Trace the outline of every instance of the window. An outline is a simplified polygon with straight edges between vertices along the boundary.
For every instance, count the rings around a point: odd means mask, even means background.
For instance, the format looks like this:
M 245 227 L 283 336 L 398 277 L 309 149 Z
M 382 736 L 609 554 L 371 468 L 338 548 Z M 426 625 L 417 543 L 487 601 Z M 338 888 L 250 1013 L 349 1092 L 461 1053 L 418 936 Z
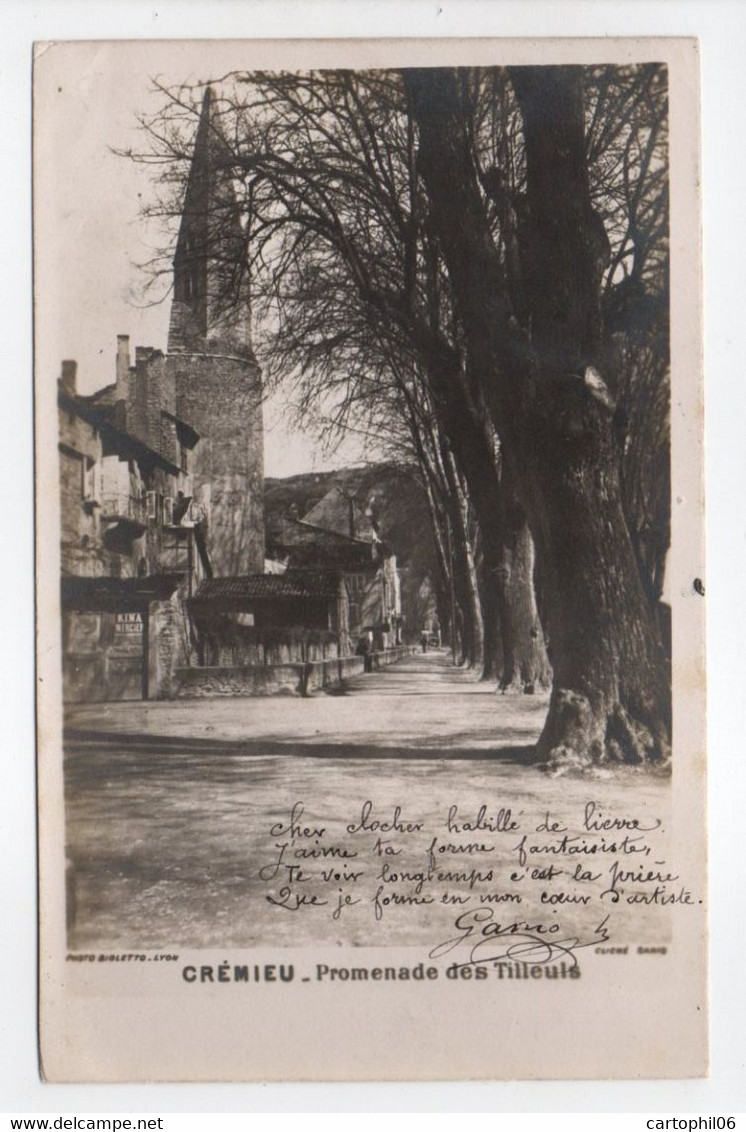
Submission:
M 91 505 L 100 505 L 102 493 L 102 468 L 95 460 L 85 456 L 81 461 L 82 497 L 84 502 Z
M 82 498 L 87 501 L 93 498 L 93 465 L 88 459 L 84 458 L 81 462 L 82 486 Z
M 172 529 L 164 534 L 159 562 L 162 569 L 185 571 L 190 568 L 190 555 L 189 532 Z

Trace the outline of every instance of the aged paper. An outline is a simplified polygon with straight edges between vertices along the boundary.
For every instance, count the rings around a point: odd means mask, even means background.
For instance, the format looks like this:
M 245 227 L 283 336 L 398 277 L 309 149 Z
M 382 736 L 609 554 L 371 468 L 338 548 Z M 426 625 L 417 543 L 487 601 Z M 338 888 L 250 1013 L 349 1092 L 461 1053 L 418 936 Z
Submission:
M 690 1077 L 707 1072 L 702 448 L 697 46 L 692 40 L 128 42 L 39 44 L 35 64 L 35 250 L 42 1074 L 50 1081 L 167 1081 Z M 528 383 L 551 374 L 542 422 L 514 433 L 494 387 L 505 381 L 506 355 Z M 490 292 L 492 268 L 504 285 L 505 326 Z M 494 376 L 485 367 L 485 327 L 495 329 Z M 672 727 L 657 675 L 672 685 Z M 484 275 L 468 271 L 487 241 Z M 491 460 L 474 465 L 486 435 Z

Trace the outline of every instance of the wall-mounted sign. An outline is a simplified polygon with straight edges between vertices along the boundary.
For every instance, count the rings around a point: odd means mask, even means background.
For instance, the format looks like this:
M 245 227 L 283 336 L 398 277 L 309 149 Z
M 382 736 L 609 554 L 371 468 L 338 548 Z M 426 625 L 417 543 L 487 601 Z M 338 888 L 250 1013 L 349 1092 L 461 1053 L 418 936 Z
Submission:
M 138 612 L 115 613 L 115 633 L 126 635 L 142 635 L 143 631 L 143 625 L 142 614 Z

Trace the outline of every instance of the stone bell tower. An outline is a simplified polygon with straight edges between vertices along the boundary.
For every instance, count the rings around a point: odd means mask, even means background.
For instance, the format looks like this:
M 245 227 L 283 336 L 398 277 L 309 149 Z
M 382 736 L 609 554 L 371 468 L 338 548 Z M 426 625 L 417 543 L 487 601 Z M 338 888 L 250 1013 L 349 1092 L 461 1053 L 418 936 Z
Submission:
M 230 151 L 222 130 L 213 92 L 209 87 L 205 91 L 186 190 L 173 265 L 173 295 L 168 344 L 168 365 L 176 381 L 177 416 L 193 426 L 201 436 L 192 469 L 194 497 L 206 513 L 208 547 L 215 576 L 263 572 L 264 565 L 263 446 L 262 390 L 261 372 L 253 354 L 246 240 L 235 195 Z

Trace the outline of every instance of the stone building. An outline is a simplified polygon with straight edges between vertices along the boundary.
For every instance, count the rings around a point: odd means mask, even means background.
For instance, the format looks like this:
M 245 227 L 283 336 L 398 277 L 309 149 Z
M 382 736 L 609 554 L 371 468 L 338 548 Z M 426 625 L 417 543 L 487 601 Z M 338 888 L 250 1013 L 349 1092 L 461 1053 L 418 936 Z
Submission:
M 75 363 L 66 362 L 58 388 L 61 522 L 61 572 L 63 690 L 66 701 L 141 699 L 171 693 L 175 668 L 187 662 L 194 648 L 193 632 L 185 612 L 187 600 L 212 572 L 205 541 L 205 520 L 194 500 L 189 465 L 200 442 L 195 430 L 176 416 L 173 389 L 160 402 L 157 416 L 150 386 L 161 373 L 163 357 L 139 351 L 136 366 L 129 370 L 126 339 L 120 338 L 116 365 L 120 378 L 126 366 L 129 378 L 86 398 L 77 394 Z
M 216 691 L 308 687 L 309 667 L 317 663 L 322 683 L 339 678 L 361 632 L 368 632 L 370 648 L 382 649 L 399 641 L 400 603 L 396 559 L 377 537 L 371 518 L 357 503 L 328 498 L 304 521 L 290 523 L 265 569 L 262 391 L 261 372 L 253 353 L 246 248 L 231 175 L 230 157 L 210 88 L 203 99 L 173 263 L 173 294 L 167 352 L 138 346 L 132 363 L 127 335 L 118 337 L 114 381 L 87 398 L 76 391 L 75 363 L 65 361 L 59 388 L 64 695 L 67 700 L 163 698 Z M 240 668 L 227 685 L 213 669 Z
M 205 579 L 188 603 L 192 620 L 199 642 L 199 663 L 206 667 L 246 665 L 261 667 L 335 659 L 347 654 L 349 637 L 347 592 L 341 572 L 334 569 L 286 569 L 282 572 Z
M 262 382 L 251 344 L 251 315 L 247 278 L 237 278 L 244 238 L 212 92 L 207 88 L 202 105 L 173 264 L 173 296 L 167 352 L 138 346 L 132 365 L 127 336 L 118 337 L 115 381 L 88 398 L 76 394 L 74 363 L 64 363 L 59 398 L 65 695 L 68 700 L 170 696 L 177 669 L 198 660 L 200 641 L 185 604 L 205 577 L 263 572 L 264 563 Z
M 226 576 L 264 571 L 263 452 L 262 381 L 252 348 L 250 295 L 243 234 L 230 172 L 229 156 L 210 88 L 205 93 L 186 190 L 173 267 L 173 293 L 166 368 L 175 385 L 178 416 L 191 423 L 203 440 L 192 471 L 196 499 L 209 506 L 210 554 L 215 573 Z
M 391 547 L 380 538 L 372 500 L 365 502 L 358 496 L 334 486 L 301 518 L 292 515 L 278 516 L 268 525 L 267 550 L 272 559 L 290 568 L 334 569 L 340 572 L 346 590 L 348 639 L 340 643 L 341 652 L 354 652 L 363 639 L 369 649 L 381 650 L 401 643 L 402 614 L 400 581 L 396 558 Z

